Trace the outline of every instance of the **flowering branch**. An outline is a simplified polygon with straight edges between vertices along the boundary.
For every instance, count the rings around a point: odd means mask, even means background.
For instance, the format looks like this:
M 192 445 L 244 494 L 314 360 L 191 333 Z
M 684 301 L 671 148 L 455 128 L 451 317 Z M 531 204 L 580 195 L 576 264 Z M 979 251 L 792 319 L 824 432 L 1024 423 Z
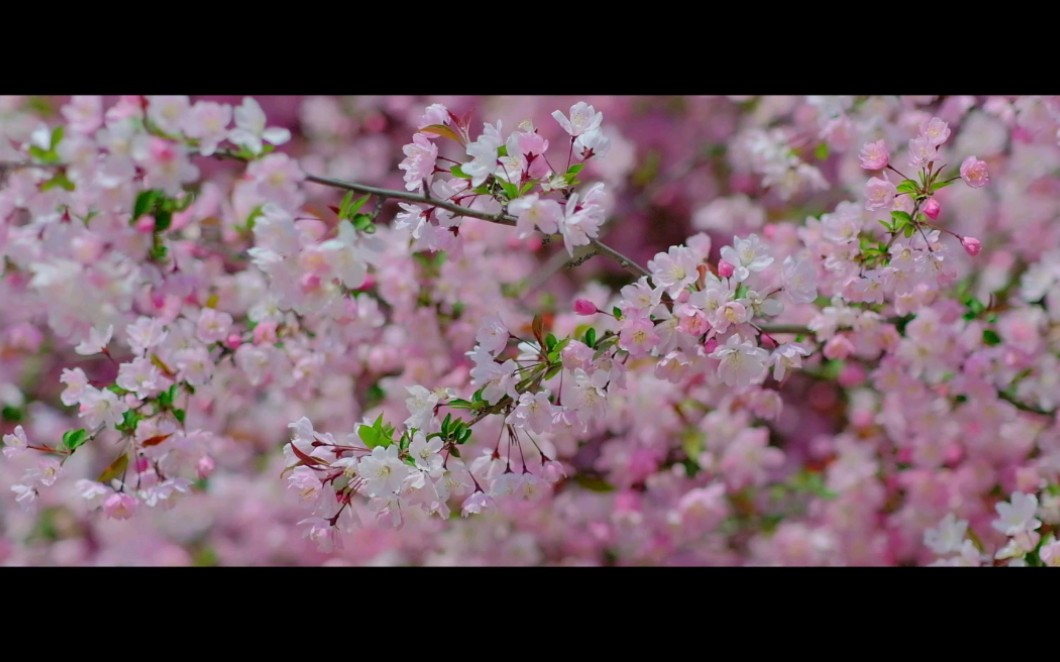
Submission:
M 503 213 L 492 214 L 475 210 L 457 204 L 435 199 L 425 195 L 349 182 L 307 174 L 306 181 L 328 186 L 381 197 L 399 200 L 441 208 L 459 215 L 508 226 L 515 226 L 517 222 L 516 218 Z M 607 255 L 625 269 L 642 276 L 651 276 L 650 272 L 645 268 L 615 249 L 592 237 L 589 243 L 601 254 Z

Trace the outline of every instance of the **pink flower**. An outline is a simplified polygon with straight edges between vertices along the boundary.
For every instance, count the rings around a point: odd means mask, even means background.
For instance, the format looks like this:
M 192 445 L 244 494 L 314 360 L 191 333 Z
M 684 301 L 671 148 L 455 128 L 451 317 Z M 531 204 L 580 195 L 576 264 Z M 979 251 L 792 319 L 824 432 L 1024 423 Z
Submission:
M 656 331 L 653 323 L 648 317 L 638 317 L 623 319 L 623 327 L 620 333 L 619 346 L 629 352 L 632 357 L 644 356 L 656 345 L 660 342 L 660 337 Z
M 909 145 L 909 162 L 912 167 L 917 168 L 923 167 L 934 160 L 937 154 L 937 146 L 933 144 L 925 138 L 921 137 L 910 140 Z
M 127 519 L 131 518 L 137 507 L 138 503 L 136 499 L 129 494 L 121 493 L 115 493 L 105 500 L 103 506 L 106 516 L 113 519 Z
M 598 310 L 594 303 L 585 299 L 576 299 L 573 308 L 575 313 L 583 316 L 592 315 L 598 312 Z
M 411 191 L 422 190 L 424 180 L 429 184 L 432 180 L 439 148 L 422 133 L 416 133 L 413 137 L 413 142 L 404 146 L 403 151 L 406 157 L 397 167 L 405 172 L 404 178 L 406 190 Z
M 981 251 L 981 242 L 977 238 L 966 236 L 961 238 L 961 243 L 967 253 L 971 256 L 977 256 Z
M 984 161 L 980 160 L 973 156 L 969 156 L 963 162 L 960 168 L 960 173 L 961 177 L 966 184 L 973 188 L 979 188 L 985 186 L 990 180 L 987 165 Z
M 926 142 L 934 146 L 940 146 L 947 140 L 951 132 L 946 122 L 939 117 L 934 117 L 921 125 L 920 130 L 919 137 L 923 138 Z
M 867 197 L 865 205 L 866 209 L 871 211 L 891 208 L 897 193 L 896 186 L 888 180 L 877 178 L 873 178 L 868 181 L 866 188 Z
M 941 204 L 933 197 L 926 200 L 921 209 L 925 215 L 934 220 L 938 219 L 941 209 Z
M 183 118 L 182 127 L 186 136 L 199 141 L 198 148 L 200 153 L 204 156 L 209 156 L 215 153 L 218 145 L 226 139 L 233 112 L 232 106 L 208 101 L 198 101 Z
M 883 139 L 870 143 L 866 143 L 863 147 L 859 156 L 862 169 L 869 170 L 879 170 L 885 168 L 889 162 L 889 153 L 886 146 L 885 141 Z

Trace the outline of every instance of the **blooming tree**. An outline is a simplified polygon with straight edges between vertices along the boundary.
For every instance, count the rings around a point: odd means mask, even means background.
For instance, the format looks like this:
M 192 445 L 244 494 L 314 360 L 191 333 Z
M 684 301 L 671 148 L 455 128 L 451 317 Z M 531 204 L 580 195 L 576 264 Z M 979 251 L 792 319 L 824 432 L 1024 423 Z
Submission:
M 0 98 L 0 285 L 0 400 L 4 404 L 0 559 L 12 563 L 304 563 L 1060 564 L 1060 296 L 1060 231 L 1055 221 L 1060 149 L 1060 99 L 1039 97 L 860 97 L 538 100 L 308 98 L 289 128 L 268 120 L 276 100 L 131 97 Z

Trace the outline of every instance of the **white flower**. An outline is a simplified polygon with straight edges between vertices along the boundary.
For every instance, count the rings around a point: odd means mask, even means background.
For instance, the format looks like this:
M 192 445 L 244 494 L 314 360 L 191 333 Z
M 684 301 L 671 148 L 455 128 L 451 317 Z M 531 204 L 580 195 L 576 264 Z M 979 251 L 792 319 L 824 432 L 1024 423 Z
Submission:
M 409 452 L 417 467 L 433 477 L 437 476 L 441 472 L 444 460 L 440 454 L 443 444 L 441 438 L 436 437 L 428 442 L 425 433 L 417 430 L 409 447 Z
M 471 177 L 472 186 L 478 186 L 497 170 L 498 150 L 504 143 L 500 133 L 502 123 L 498 121 L 496 125 L 485 124 L 483 132 L 475 142 L 468 144 L 466 152 L 473 160 L 462 165 L 463 172 Z
M 3 455 L 10 458 L 15 456 L 27 449 L 29 441 L 23 428 L 20 424 L 15 429 L 13 434 L 7 434 L 3 436 L 2 440 L 4 444 Z
M 792 256 L 788 256 L 785 260 L 782 267 L 782 273 L 783 293 L 794 303 L 812 303 L 817 297 L 817 274 L 813 263 L 809 259 L 795 260 Z
M 957 520 L 954 514 L 950 513 L 934 528 L 925 531 L 923 540 L 925 545 L 938 555 L 944 555 L 954 552 L 960 552 L 963 545 L 968 525 L 967 520 Z
M 769 356 L 767 351 L 744 340 L 737 334 L 730 336 L 725 344 L 718 347 L 710 356 L 720 360 L 718 375 L 724 384 L 738 388 L 744 388 L 763 377 L 766 371 L 766 362 Z
M 493 499 L 482 491 L 476 491 L 465 500 L 462 507 L 462 516 L 466 518 L 471 514 L 477 514 L 494 507 L 494 503 Z
M 552 116 L 569 135 L 576 137 L 599 128 L 603 119 L 603 114 L 596 111 L 594 107 L 583 102 L 579 102 L 570 108 L 570 119 L 559 110 L 553 111 Z
M 563 210 L 557 201 L 539 198 L 537 193 L 514 199 L 508 206 L 509 212 L 517 217 L 516 231 L 520 239 L 530 236 L 536 228 L 546 234 L 554 234 L 558 231 L 559 223 L 563 216 Z
M 149 398 L 165 388 L 166 383 L 160 370 L 149 360 L 145 358 L 137 358 L 130 362 L 121 364 L 116 380 L 117 385 L 124 389 L 134 392 L 138 398 L 143 399 Z
M 101 332 L 94 328 L 90 330 L 88 339 L 84 340 L 75 347 L 75 352 L 81 355 L 93 355 L 101 352 L 111 340 L 113 332 L 113 325 L 108 325 L 105 331 Z
M 104 424 L 108 427 L 118 424 L 122 420 L 124 412 L 128 410 L 128 406 L 118 398 L 116 394 L 109 390 L 99 390 L 89 386 L 80 402 L 80 409 L 79 416 L 85 419 L 88 427 L 94 428 Z
M 490 315 L 483 320 L 476 334 L 476 340 L 483 349 L 493 356 L 496 356 L 502 352 L 507 345 L 510 333 L 506 326 L 498 315 Z
M 357 473 L 364 481 L 364 490 L 367 495 L 374 498 L 396 494 L 401 487 L 409 471 L 409 467 L 400 460 L 397 444 L 392 444 L 386 447 L 376 446 L 373 450 L 371 455 L 363 457 L 358 465 Z
M 405 402 L 410 415 L 405 421 L 405 426 L 409 428 L 427 429 L 434 414 L 434 409 L 438 404 L 440 399 L 437 393 L 431 391 L 419 385 L 405 387 L 410 396 Z
M 676 296 L 684 289 L 695 282 L 699 276 L 697 269 L 697 260 L 695 254 L 685 246 L 671 246 L 666 253 L 659 252 L 647 265 L 652 274 L 652 280 L 658 287 L 666 289 L 671 296 Z
M 610 150 L 610 139 L 603 132 L 598 129 L 593 129 L 584 133 L 577 137 L 574 144 L 574 151 L 575 155 L 584 160 L 594 157 L 602 157 Z
M 73 369 L 63 369 L 60 379 L 60 382 L 67 385 L 61 395 L 61 400 L 64 405 L 70 406 L 78 403 L 88 384 L 88 380 L 83 370 L 79 368 Z
M 775 349 L 770 358 L 770 362 L 774 367 L 773 378 L 778 381 L 783 380 L 788 369 L 797 369 L 802 366 L 801 357 L 809 355 L 809 351 L 803 347 L 795 344 L 787 343 Z
M 1001 502 L 996 505 L 996 511 L 1000 517 L 992 522 L 992 526 L 997 530 L 1009 536 L 1016 536 L 1021 533 L 1033 531 L 1041 526 L 1041 521 L 1035 518 L 1038 505 L 1038 499 L 1034 494 L 1028 495 L 1021 492 L 1015 492 L 1009 502 Z
M 168 334 L 164 327 L 164 322 L 157 318 L 140 317 L 137 321 L 126 327 L 126 335 L 128 343 L 135 354 L 142 355 L 149 349 L 159 344 L 165 340 Z
M 237 128 L 231 130 L 228 135 L 229 141 L 246 148 L 255 155 L 260 154 L 263 149 L 263 141 L 275 145 L 281 145 L 289 141 L 291 137 L 290 131 L 284 128 L 266 128 L 266 117 L 261 107 L 255 99 L 246 96 L 241 106 L 234 109 Z
M 760 272 L 773 263 L 774 258 L 766 254 L 766 247 L 754 233 L 745 239 L 735 237 L 733 246 L 726 246 L 721 249 L 721 257 L 734 267 L 733 277 L 738 283 L 747 279 L 751 272 Z
M 208 344 L 225 340 L 234 321 L 230 314 L 218 311 L 212 308 L 203 308 L 198 316 L 196 327 L 196 337 L 201 341 Z

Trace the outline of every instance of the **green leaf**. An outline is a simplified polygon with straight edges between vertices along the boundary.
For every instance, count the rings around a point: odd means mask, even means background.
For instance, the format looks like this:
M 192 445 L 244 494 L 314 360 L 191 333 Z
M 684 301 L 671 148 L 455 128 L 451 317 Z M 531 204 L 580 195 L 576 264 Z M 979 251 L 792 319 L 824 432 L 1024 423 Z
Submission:
M 354 195 L 354 191 L 348 191 L 344 196 L 340 203 L 339 212 L 338 214 L 340 219 L 346 219 L 350 218 L 349 212 L 349 208 L 353 200 Z
M 248 216 L 246 223 L 246 232 L 252 232 L 256 223 L 257 218 L 264 216 L 263 205 L 259 205 L 253 209 L 251 213 Z
M 35 145 L 29 145 L 28 152 L 31 156 L 39 161 L 46 163 L 51 163 L 53 160 L 53 156 L 50 152 Z
M 373 448 L 378 445 L 380 445 L 379 438 L 379 431 L 372 427 L 365 425 L 361 425 L 357 431 L 359 437 L 365 444 L 369 448 Z
M 143 418 L 139 413 L 132 410 L 128 410 L 123 413 L 123 417 L 121 422 L 115 425 L 115 428 L 127 435 L 133 435 L 135 432 L 139 422 Z
M 572 177 L 580 172 L 584 169 L 585 165 L 584 163 L 576 163 L 568 168 L 566 175 Z
M 68 178 L 64 172 L 59 172 L 49 180 L 40 185 L 40 191 L 46 191 L 58 187 L 68 191 L 72 191 L 76 188 L 74 183 Z
M 548 380 L 554 378 L 561 371 L 563 367 L 561 363 L 556 364 L 551 366 L 547 371 L 544 376 L 544 380 Z
M 497 180 L 501 187 L 506 197 L 510 200 L 519 197 L 519 187 L 515 184 L 501 180 Z
M 59 144 L 62 140 L 64 135 L 64 128 L 61 124 L 53 129 L 51 136 L 50 150 L 55 151 Z
M 82 428 L 75 430 L 71 430 L 64 433 L 62 441 L 63 447 L 72 452 L 84 444 L 88 441 L 88 434 L 86 430 Z
M 912 236 L 916 230 L 915 226 L 911 225 L 906 225 L 904 228 L 903 233 L 906 238 L 908 238 Z
M 914 222 L 909 213 L 902 211 L 891 211 L 890 214 L 892 218 L 896 221 L 897 227 L 901 228 L 905 224 Z
M 134 221 L 152 210 L 155 206 L 158 199 L 162 196 L 161 192 L 153 189 L 149 189 L 139 193 L 134 203 L 132 219 Z
M 991 346 L 995 346 L 1001 343 L 1001 339 L 999 335 L 994 330 L 990 329 L 984 329 L 982 337 L 984 344 Z
M 457 437 L 457 443 L 462 445 L 466 443 L 470 438 L 472 434 L 471 428 L 464 427 L 460 432 Z
M 348 206 L 346 218 L 350 218 L 351 216 L 355 214 L 367 203 L 371 196 L 366 194 L 365 196 L 353 202 Z
M 612 311 L 613 316 L 618 320 L 622 320 L 622 312 L 620 308 L 616 306 L 615 306 Z
M 370 234 L 375 231 L 373 220 L 371 216 L 367 214 L 359 213 L 353 216 L 351 221 L 353 225 L 358 231 L 365 232 Z
M 467 409 L 469 410 L 474 408 L 473 403 L 467 400 L 457 398 L 457 399 L 450 400 L 447 404 L 450 408 L 457 409 Z
M 506 145 L 500 145 L 497 150 L 498 156 L 499 157 L 504 157 L 508 156 L 508 153 Z
M 460 164 L 457 164 L 451 167 L 450 172 L 456 177 L 464 179 L 471 179 L 472 177 L 464 172 Z
M 163 232 L 171 226 L 172 220 L 172 212 L 168 211 L 158 211 L 155 215 L 155 219 L 154 232 L 158 233 Z
M 879 218 L 878 222 L 889 232 L 896 232 L 895 224 Z M 870 249 L 863 246 L 861 250 L 865 251 Z
M 596 329 L 591 327 L 585 332 L 584 341 L 588 347 L 593 348 L 596 342 Z
M 918 184 L 913 180 L 905 179 L 896 187 L 898 194 L 915 194 L 918 190 Z
M 173 384 L 170 388 L 159 394 L 158 399 L 160 405 L 165 409 L 172 407 L 176 396 L 177 385 Z
M 948 186 L 954 183 L 955 180 L 949 180 L 945 181 L 941 181 L 935 182 L 932 186 L 932 191 L 936 191 L 940 189 Z
M 172 413 L 177 420 L 181 425 L 184 425 L 186 416 L 186 411 L 183 409 L 174 409 Z
M 823 161 L 827 159 L 829 155 L 829 148 L 828 143 L 822 142 L 817 145 L 815 149 L 815 157 L 819 160 Z
M 548 333 L 545 339 L 546 351 L 550 352 L 550 351 L 554 349 L 558 341 L 554 334 Z

